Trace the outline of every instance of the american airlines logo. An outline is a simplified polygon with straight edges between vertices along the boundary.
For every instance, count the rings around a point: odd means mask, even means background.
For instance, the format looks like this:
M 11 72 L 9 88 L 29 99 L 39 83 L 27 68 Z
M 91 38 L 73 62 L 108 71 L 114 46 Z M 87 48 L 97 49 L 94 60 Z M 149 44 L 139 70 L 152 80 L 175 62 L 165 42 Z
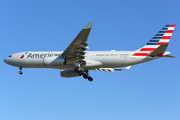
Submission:
M 42 54 L 36 53 L 31 54 L 33 53 L 29 53 L 27 57 L 28 58 L 42 58 L 54 56 L 60 56 L 62 54 L 56 53 L 40 53 Z
M 20 58 L 20 59 L 24 58 L 25 55 L 23 54 Z M 28 54 L 28 52 L 24 53 L 27 54 Z

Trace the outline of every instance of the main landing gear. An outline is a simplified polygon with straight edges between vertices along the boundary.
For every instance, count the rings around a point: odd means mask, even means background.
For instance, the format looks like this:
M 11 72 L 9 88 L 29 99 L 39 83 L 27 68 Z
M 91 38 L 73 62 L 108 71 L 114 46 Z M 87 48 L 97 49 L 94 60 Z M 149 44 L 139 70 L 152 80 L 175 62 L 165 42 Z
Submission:
M 23 74 L 22 69 L 22 67 L 19 67 L 19 71 L 20 69 L 19 74 L 22 75 Z
M 84 70 L 80 70 L 80 67 L 77 67 L 73 70 L 76 72 L 80 74 L 80 77 L 82 75 L 84 79 L 88 79 L 91 83 L 93 80 L 92 76 L 91 78 L 88 72 L 88 70 L 82 71 Z

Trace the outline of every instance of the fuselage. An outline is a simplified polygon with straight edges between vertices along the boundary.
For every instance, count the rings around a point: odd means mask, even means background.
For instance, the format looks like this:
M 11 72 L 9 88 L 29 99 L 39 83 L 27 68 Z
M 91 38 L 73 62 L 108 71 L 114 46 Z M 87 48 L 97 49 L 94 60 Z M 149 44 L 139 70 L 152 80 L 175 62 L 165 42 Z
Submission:
M 89 64 L 87 62 L 87 65 L 82 67 L 89 69 L 93 69 L 102 67 L 103 68 L 114 68 L 121 67 L 138 64 L 144 62 L 158 58 L 159 57 L 141 56 L 132 56 L 134 53 L 134 51 L 86 51 L 88 52 L 84 55 L 86 56 L 85 58 Z M 68 69 L 73 68 L 76 66 L 73 64 L 67 64 L 65 63 L 61 64 L 57 63 L 51 64 L 52 65 L 46 63 L 46 59 L 48 58 L 57 57 L 61 58 L 61 53 L 62 55 L 63 51 L 42 51 L 38 52 L 34 51 L 35 52 L 29 51 L 31 52 L 22 52 L 13 54 L 7 57 L 4 61 L 8 64 L 12 65 L 13 66 L 28 68 L 45 68 L 64 69 Z M 68 61 L 68 59 L 65 60 Z

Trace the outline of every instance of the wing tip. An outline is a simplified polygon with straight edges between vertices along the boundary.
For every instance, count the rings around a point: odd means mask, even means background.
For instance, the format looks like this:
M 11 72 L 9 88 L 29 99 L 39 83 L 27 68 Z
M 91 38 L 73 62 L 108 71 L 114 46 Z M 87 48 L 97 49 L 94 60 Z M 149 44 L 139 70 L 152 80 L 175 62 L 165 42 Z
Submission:
M 88 25 L 83 29 L 91 29 L 92 27 L 92 23 L 94 22 L 89 22 Z

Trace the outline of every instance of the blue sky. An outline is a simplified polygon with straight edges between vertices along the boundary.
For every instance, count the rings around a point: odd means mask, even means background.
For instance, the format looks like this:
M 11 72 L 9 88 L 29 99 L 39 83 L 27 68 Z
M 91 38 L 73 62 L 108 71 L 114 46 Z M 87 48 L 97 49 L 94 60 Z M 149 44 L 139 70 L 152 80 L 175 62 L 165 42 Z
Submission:
M 1 68 L 0 91 L 0 120 L 60 120 L 58 119 L 66 120 L 120 120 L 179 120 L 180 118 L 180 94 L 179 53 L 179 49 L 180 15 L 178 14 L 180 2 L 179 0 L 153 0 L 149 1 L 139 0 L 128 0 L 124 1 L 116 0 L 93 0 L 89 1 L 85 0 L 72 1 L 44 0 L 45 1 L 35 0 L 28 1 L 26 0 L 2 0 L 0 3 L 0 30 L 1 42 L 0 46 L 1 52 L 1 60 L 0 64 Z M 9 54 L 25 51 L 63 51 L 70 43 L 82 28 L 86 26 L 91 20 L 94 24 L 90 34 L 88 43 L 91 51 L 106 50 L 134 50 L 140 48 L 152 38 L 161 28 L 167 24 L 176 24 L 177 26 L 175 30 L 169 46 L 167 50 L 172 52 L 172 55 L 177 57 L 173 59 L 167 58 L 163 58 L 134 66 L 129 70 L 111 73 L 91 71 L 90 73 L 94 80 L 92 83 L 80 77 L 67 79 L 60 77 L 59 70 L 49 69 L 23 69 L 24 74 L 21 77 L 18 73 L 18 68 L 7 65 L 3 61 Z

